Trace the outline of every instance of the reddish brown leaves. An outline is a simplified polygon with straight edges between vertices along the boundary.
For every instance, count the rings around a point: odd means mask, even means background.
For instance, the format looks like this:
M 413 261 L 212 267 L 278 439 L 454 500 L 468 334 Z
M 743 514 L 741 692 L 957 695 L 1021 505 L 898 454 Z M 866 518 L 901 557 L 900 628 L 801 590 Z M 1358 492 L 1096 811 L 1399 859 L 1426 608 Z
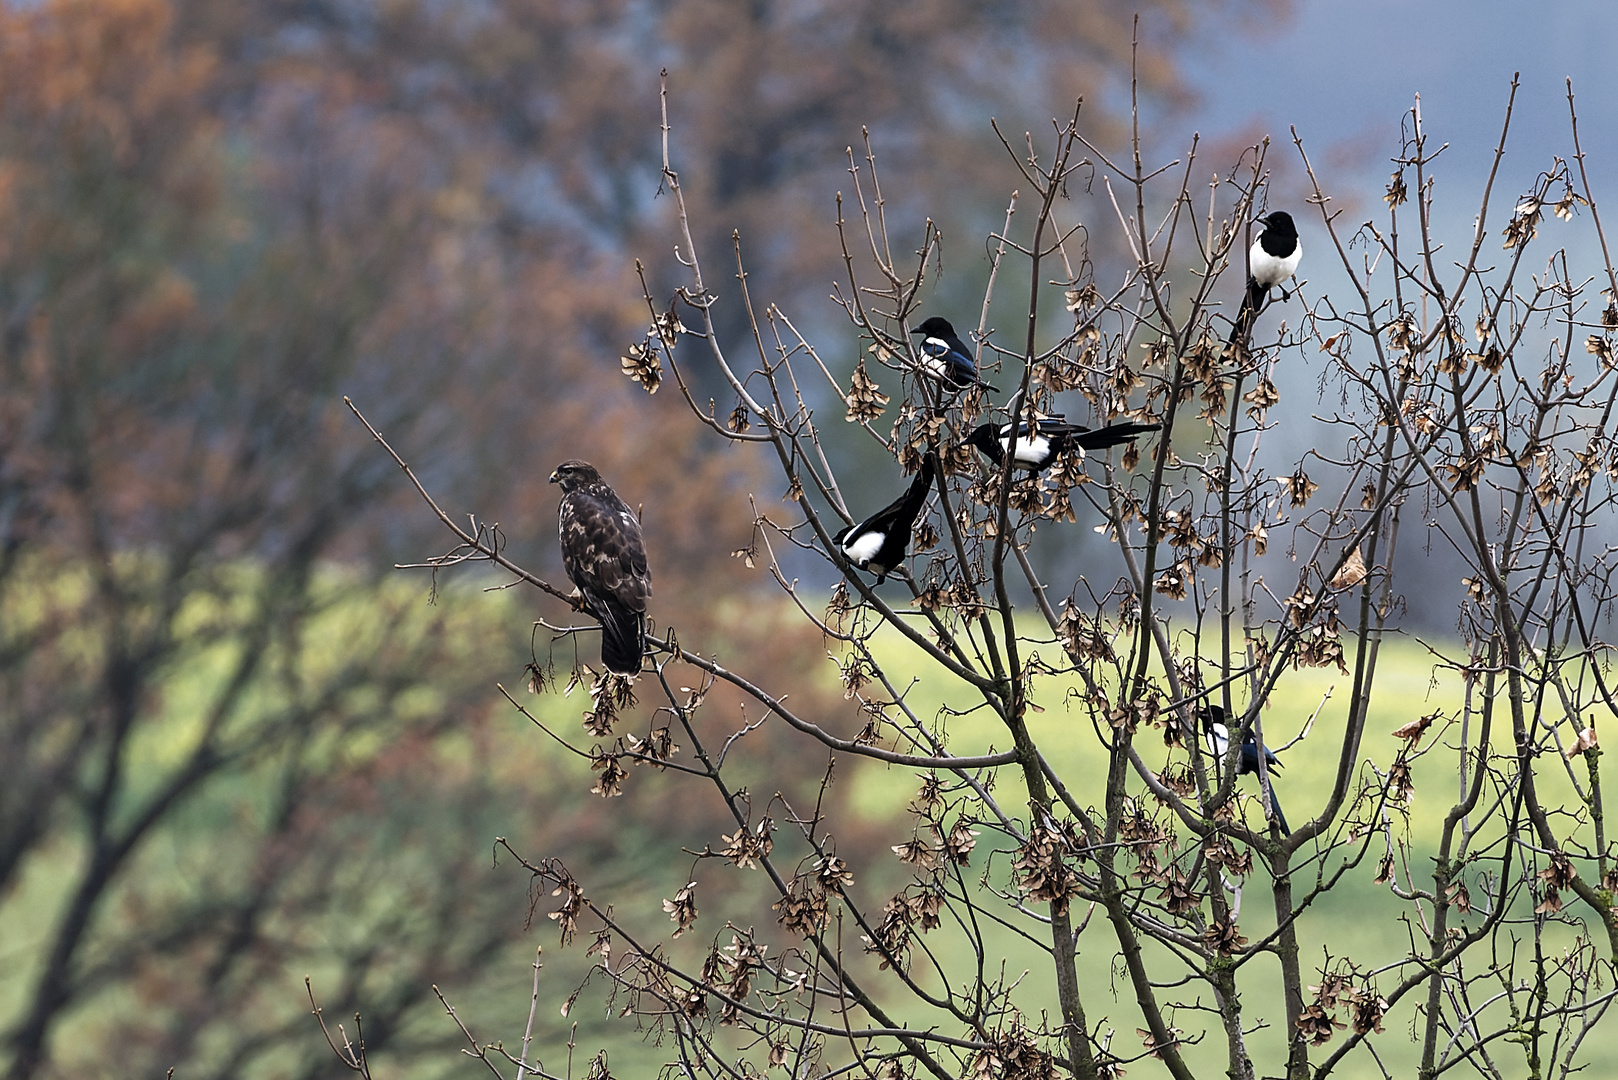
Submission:
M 889 396 L 880 392 L 878 385 L 867 373 L 865 359 L 861 357 L 853 373 L 851 387 L 847 396 L 847 422 L 872 422 L 882 415 L 890 400 Z
M 1420 740 L 1432 723 L 1442 715 L 1441 711 L 1435 711 L 1403 725 L 1391 732 L 1395 737 L 1407 740 L 1413 747 L 1418 744 Z
M 630 345 L 626 354 L 619 359 L 622 372 L 633 381 L 640 385 L 650 394 L 655 394 L 661 385 L 662 377 L 661 360 L 657 350 L 642 342 L 637 342 Z

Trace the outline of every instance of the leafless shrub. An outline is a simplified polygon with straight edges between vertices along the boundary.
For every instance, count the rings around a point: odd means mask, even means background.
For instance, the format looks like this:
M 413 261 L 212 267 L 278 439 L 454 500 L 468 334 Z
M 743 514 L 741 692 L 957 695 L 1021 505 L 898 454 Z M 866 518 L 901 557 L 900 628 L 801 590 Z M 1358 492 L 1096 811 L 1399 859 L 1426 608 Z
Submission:
M 1048 1078 L 1166 1069 L 1171 1076 L 1252 1076 L 1325 1077 L 1349 1060 L 1387 1074 L 1386 1018 L 1405 1008 L 1426 1078 L 1462 1063 L 1487 1076 L 1569 1074 L 1612 999 L 1617 871 L 1603 826 L 1597 729 L 1614 708 L 1603 628 L 1611 625 L 1615 549 L 1602 543 L 1618 466 L 1612 435 L 1618 285 L 1584 167 L 1570 86 L 1571 146 L 1500 214 L 1500 144 L 1467 250 L 1441 256 L 1433 221 L 1432 148 L 1416 108 L 1379 218 L 1350 227 L 1293 136 L 1314 191 L 1299 218 L 1314 267 L 1339 263 L 1347 291 L 1316 296 L 1305 281 L 1228 347 L 1230 276 L 1243 274 L 1251 221 L 1269 199 L 1266 140 L 1199 194 L 1196 150 L 1154 169 L 1138 143 L 1119 161 L 1085 139 L 1079 112 L 1041 139 L 1003 140 L 1021 185 L 990 245 L 991 267 L 976 333 L 979 366 L 1017 389 L 1015 418 L 974 387 L 957 394 L 930 376 L 910 332 L 942 243 L 929 224 L 911 252 L 885 214 L 874 152 L 849 160 L 853 186 L 837 223 L 847 272 L 835 295 L 862 340 L 852 377 L 797 332 L 788 314 L 749 295 L 741 240 L 727 253 L 752 330 L 746 361 L 724 348 L 711 316 L 719 290 L 693 240 L 665 132 L 664 183 L 680 213 L 687 280 L 672 301 L 701 351 L 676 359 L 656 321 L 671 305 L 647 296 L 653 329 L 630 377 L 662 376 L 715 436 L 774 457 L 791 501 L 756 517 L 748 561 L 763 566 L 832 652 L 858 720 L 841 723 L 797 712 L 788 688 L 687 650 L 667 631 L 646 679 L 681 753 L 614 750 L 611 761 L 670 769 L 735 819 L 661 913 L 625 911 L 591 892 L 587 871 L 518 854 L 565 936 L 591 934 L 612 1008 L 660 1041 L 684 1076 L 830 1075 Z M 864 759 L 915 773 L 918 792 L 890 846 L 903 875 L 841 855 L 833 834 L 851 826 L 781 793 L 755 811 L 730 752 L 763 715 L 770 734 L 838 763 Z M 1458 639 L 1424 643 L 1461 698 L 1435 711 L 1377 696 L 1379 656 L 1398 625 L 1397 548 L 1412 523 L 1466 560 L 1467 579 L 1422 588 L 1458 609 Z M 1023 479 L 956 450 L 974 422 L 1050 415 L 1082 396 L 1098 426 L 1123 417 L 1162 424 L 1155 436 Z M 930 541 L 878 591 L 832 541 L 928 454 L 943 460 L 921 527 Z M 1403 954 L 1306 957 L 1299 935 L 1328 894 L 1374 879 L 1385 914 L 1407 930 Z M 1026 554 L 1074 519 L 1100 528 L 1116 550 L 1117 579 L 1050 588 Z M 1323 366 L 1322 438 L 1298 461 L 1278 461 L 1266 444 L 1290 401 L 1274 375 L 1280 363 Z M 1010 338 L 990 334 L 988 312 L 1006 258 L 1028 262 L 1027 322 Z M 1292 827 L 1284 826 L 1264 747 L 1327 761 L 1325 784 L 1286 790 Z M 834 475 L 825 446 L 852 433 L 893 458 L 892 481 Z M 1347 701 L 1300 716 L 1267 710 L 1317 667 L 1339 673 Z M 755 722 L 727 729 L 688 687 L 727 684 L 755 704 Z M 729 916 L 709 915 L 710 898 L 756 870 L 769 883 L 765 903 Z M 1072 775 L 1051 754 L 1056 739 L 1096 739 L 1105 774 Z M 787 554 L 820 559 L 840 578 L 830 604 L 782 567 Z M 1114 229 L 1131 264 L 1102 281 L 1084 245 L 1101 228 Z M 1251 988 L 1279 986 L 1286 1016 L 1273 1040 L 1243 1007 Z M 739 402 L 727 424 L 695 396 L 692 364 L 723 380 Z M 1079 950 L 1116 956 L 1117 1000 L 1080 979 Z M 1082 176 L 1113 218 L 1080 226 L 1064 198 Z M 1602 253 L 1592 277 L 1552 232 L 1577 226 Z M 911 692 L 912 664 L 924 665 L 949 707 L 927 714 Z M 1228 751 L 1216 757 L 1202 733 L 1210 709 L 1229 719 Z M 997 962 L 1013 939 L 1041 958 L 1024 972 Z M 1064 702 L 1073 719 L 1052 733 L 1034 719 Z M 1244 742 L 1255 747 L 1257 782 L 1237 779 Z M 812 381 L 840 404 L 823 428 Z M 1409 722 L 1373 728 L 1373 703 Z M 1418 787 L 1416 765 L 1457 784 Z M 505 561 L 464 531 L 465 552 Z M 1249 888 L 1268 910 L 1242 911 Z

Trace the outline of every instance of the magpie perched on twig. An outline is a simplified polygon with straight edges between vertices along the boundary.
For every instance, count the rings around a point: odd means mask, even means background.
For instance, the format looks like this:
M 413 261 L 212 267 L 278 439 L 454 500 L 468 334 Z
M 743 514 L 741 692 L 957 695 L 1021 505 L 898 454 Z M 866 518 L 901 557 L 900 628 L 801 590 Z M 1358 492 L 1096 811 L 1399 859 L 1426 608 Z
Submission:
M 559 541 L 566 571 L 578 591 L 585 608 L 602 626 L 601 660 L 608 670 L 621 675 L 639 674 L 645 649 L 646 603 L 652 587 L 639 519 L 589 463 L 572 459 L 559 465 L 549 478 L 563 489 L 559 507 Z
M 1022 419 L 1016 424 L 1017 435 L 1013 454 L 1015 466 L 1035 472 L 1043 471 L 1064 452 L 1077 448 L 1081 451 L 1108 447 L 1132 441 L 1140 435 L 1160 428 L 1161 424 L 1125 422 L 1094 430 L 1066 423 L 1060 416 L 1037 420 L 1031 437 L 1028 422 Z M 1012 424 L 985 423 L 974 429 L 961 443 L 977 448 L 997 466 L 1003 466 L 1006 451 L 1010 448 Z
M 974 385 L 995 392 L 999 390 L 980 380 L 971 350 L 957 335 L 951 323 L 942 317 L 933 316 L 927 319 L 910 333 L 924 335 L 920 348 L 923 356 L 923 365 L 932 374 L 937 377 L 954 393 Z
M 1276 211 L 1259 220 L 1265 226 L 1249 250 L 1249 275 L 1245 294 L 1229 338 L 1229 343 L 1233 344 L 1246 339 L 1259 312 L 1266 304 L 1271 286 L 1279 286 L 1294 275 L 1301 257 L 1301 245 L 1292 217 L 1286 211 Z M 1283 287 L 1282 296 L 1285 300 L 1289 295 Z
M 1228 750 L 1229 740 L 1228 718 L 1223 706 L 1209 703 L 1201 712 L 1201 720 L 1210 745 L 1216 757 L 1222 762 Z M 1255 736 L 1250 731 L 1240 746 L 1235 775 L 1240 776 L 1259 772 L 1259 752 Z M 1270 799 L 1275 819 L 1284 835 L 1291 832 L 1281 808 L 1272 782 L 1270 792 Z M 1263 751 L 1266 771 L 1282 769 L 1282 764 L 1272 750 L 1266 746 Z
M 833 541 L 848 560 L 860 568 L 877 574 L 877 585 L 904 560 L 914 526 L 931 486 L 935 470 L 933 453 L 928 453 L 906 493 L 893 503 L 855 525 L 845 527 L 835 534 Z

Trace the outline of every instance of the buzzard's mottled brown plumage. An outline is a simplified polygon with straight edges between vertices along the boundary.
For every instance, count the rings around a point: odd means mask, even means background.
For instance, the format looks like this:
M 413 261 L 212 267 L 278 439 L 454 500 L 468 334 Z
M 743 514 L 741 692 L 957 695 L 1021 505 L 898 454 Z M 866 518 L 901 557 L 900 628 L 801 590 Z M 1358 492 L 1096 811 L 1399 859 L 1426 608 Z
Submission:
M 564 490 L 559 507 L 559 540 L 565 568 L 588 610 L 602 625 L 602 662 L 611 671 L 629 676 L 639 672 L 644 651 L 645 615 L 651 584 L 640 524 L 634 513 L 588 463 L 574 459 L 560 464 L 549 478 Z

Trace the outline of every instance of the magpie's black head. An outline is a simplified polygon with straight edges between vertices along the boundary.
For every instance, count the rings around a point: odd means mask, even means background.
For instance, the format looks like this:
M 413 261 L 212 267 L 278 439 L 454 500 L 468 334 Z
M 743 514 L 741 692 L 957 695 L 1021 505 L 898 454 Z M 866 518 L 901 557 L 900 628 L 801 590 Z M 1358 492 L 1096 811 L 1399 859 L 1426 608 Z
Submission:
M 564 492 L 570 492 L 582 486 L 600 482 L 601 478 L 595 467 L 581 460 L 574 459 L 563 462 L 555 469 L 549 478 L 551 483 L 559 484 Z
M 941 317 L 934 316 L 927 319 L 912 331 L 912 334 L 922 334 L 934 337 L 946 338 L 954 337 L 956 332 L 949 321 Z
M 1225 710 L 1220 704 L 1209 704 L 1200 711 L 1201 722 L 1205 731 L 1212 731 L 1215 725 L 1224 726 L 1228 729 L 1228 722 Z
M 1296 228 L 1290 214 L 1285 211 L 1275 211 L 1259 220 L 1269 229 L 1282 236 L 1296 236 Z
M 987 453 L 992 453 L 996 446 L 996 424 L 985 423 L 978 426 L 962 441 L 962 445 L 969 445 L 977 447 Z

